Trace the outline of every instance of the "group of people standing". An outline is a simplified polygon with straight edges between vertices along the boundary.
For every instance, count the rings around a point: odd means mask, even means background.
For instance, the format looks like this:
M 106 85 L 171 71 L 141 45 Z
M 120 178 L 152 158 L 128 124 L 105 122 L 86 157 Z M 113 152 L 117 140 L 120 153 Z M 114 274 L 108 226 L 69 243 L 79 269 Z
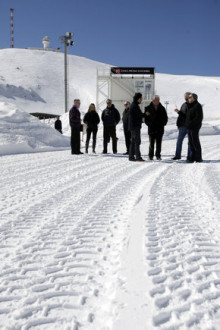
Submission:
M 142 101 L 142 93 L 136 93 L 133 98 L 133 102 L 126 101 L 124 105 L 125 107 L 122 117 L 124 131 L 126 150 L 124 154 L 128 156 L 129 161 L 138 161 L 143 162 L 144 160 L 141 156 L 140 148 L 141 142 L 141 130 L 143 121 L 148 126 L 149 142 L 149 147 L 148 156 L 151 161 L 155 156 L 157 160 L 161 160 L 161 154 L 162 140 L 164 132 L 164 128 L 168 122 L 168 118 L 166 110 L 160 101 L 160 97 L 157 95 L 154 96 L 151 103 L 146 107 L 144 113 L 140 110 L 140 105 Z M 187 162 L 202 162 L 202 154 L 199 136 L 199 131 L 202 125 L 203 115 L 202 107 L 198 100 L 197 94 L 187 92 L 184 96 L 186 100 L 179 110 L 177 109 L 173 110 L 178 114 L 177 125 L 179 132 L 176 147 L 176 151 L 175 156 L 171 159 L 176 160 L 181 159 L 182 145 L 184 139 L 188 134 L 188 147 Z M 117 153 L 117 144 L 116 127 L 121 118 L 119 112 L 109 98 L 106 102 L 106 107 L 103 111 L 101 117 L 103 124 L 103 154 L 107 153 L 108 144 L 112 138 L 112 147 L 113 153 Z M 79 108 L 80 106 L 80 100 L 75 98 L 74 104 L 69 113 L 69 121 L 71 128 L 71 148 L 72 154 L 83 154 L 80 150 L 80 132 L 82 125 Z M 83 119 L 83 121 L 87 128 L 87 134 L 85 152 L 88 153 L 90 139 L 93 134 L 92 152 L 95 153 L 96 143 L 96 139 L 100 118 L 93 103 L 91 103 L 88 110 Z
M 113 153 L 117 153 L 117 145 L 116 126 L 119 122 L 121 118 L 119 112 L 112 103 L 113 102 L 108 98 L 106 109 L 102 113 L 101 118 L 103 122 L 103 154 L 107 154 L 107 146 L 112 138 L 112 145 Z M 74 104 L 70 110 L 69 115 L 69 121 L 71 128 L 71 148 L 72 154 L 83 154 L 80 150 L 80 133 L 82 125 L 82 121 L 80 117 L 80 113 L 79 109 L 80 105 L 80 100 L 75 98 Z M 88 110 L 83 119 L 83 122 L 86 126 L 87 138 L 86 136 L 85 152 L 88 153 L 90 139 L 92 134 L 93 141 L 92 144 L 92 152 L 96 154 L 96 138 L 98 130 L 98 125 L 100 122 L 100 118 L 98 112 L 96 111 L 95 104 L 91 103 Z

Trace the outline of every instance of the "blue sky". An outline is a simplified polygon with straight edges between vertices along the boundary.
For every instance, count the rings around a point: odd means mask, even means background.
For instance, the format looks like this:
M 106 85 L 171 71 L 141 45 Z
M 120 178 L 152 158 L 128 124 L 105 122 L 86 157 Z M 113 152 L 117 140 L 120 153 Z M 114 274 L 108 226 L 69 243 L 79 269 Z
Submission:
M 47 34 L 51 40 L 51 47 L 56 48 L 62 46 L 57 39 L 66 32 L 73 32 L 75 44 L 67 49 L 69 53 L 89 58 L 98 61 L 118 66 L 152 66 L 156 68 L 156 72 L 175 74 L 186 74 L 210 76 L 220 76 L 220 0 L 117 0 L 10 0 L 0 0 L 0 48 L 10 48 L 10 8 L 14 8 L 14 36 L 16 48 L 37 47 L 42 47 L 41 39 Z

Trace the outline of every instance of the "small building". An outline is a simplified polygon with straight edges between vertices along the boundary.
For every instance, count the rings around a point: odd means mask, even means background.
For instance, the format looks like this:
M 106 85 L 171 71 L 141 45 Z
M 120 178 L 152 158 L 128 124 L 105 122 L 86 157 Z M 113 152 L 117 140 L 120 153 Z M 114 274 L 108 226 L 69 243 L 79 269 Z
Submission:
M 142 103 L 140 106 L 143 112 L 145 106 L 146 106 L 150 103 L 155 92 L 155 68 L 151 67 L 106 67 L 105 69 L 101 68 L 97 70 L 97 110 L 103 110 L 106 106 L 106 99 L 111 99 L 114 104 L 119 111 L 122 112 L 124 108 L 124 102 L 128 101 L 132 102 L 134 94 L 138 92 L 142 93 L 143 97 Z

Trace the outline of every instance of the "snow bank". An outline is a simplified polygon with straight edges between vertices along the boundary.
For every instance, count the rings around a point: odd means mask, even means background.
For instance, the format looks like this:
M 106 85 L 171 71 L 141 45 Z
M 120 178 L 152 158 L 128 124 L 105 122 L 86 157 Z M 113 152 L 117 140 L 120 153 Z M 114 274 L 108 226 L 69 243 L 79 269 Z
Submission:
M 17 108 L 12 104 L 4 102 L 0 102 L 0 155 L 36 152 L 42 151 L 59 150 L 65 148 L 69 148 L 69 138 L 62 135 L 54 129 L 45 124 L 40 122 L 38 119 L 27 113 Z

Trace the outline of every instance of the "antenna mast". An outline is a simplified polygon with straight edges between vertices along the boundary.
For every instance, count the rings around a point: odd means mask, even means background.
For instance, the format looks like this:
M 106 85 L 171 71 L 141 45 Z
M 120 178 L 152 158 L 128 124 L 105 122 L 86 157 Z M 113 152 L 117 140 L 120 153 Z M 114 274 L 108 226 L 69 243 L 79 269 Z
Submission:
M 14 17 L 14 10 L 12 7 L 10 10 L 10 15 L 11 21 L 10 19 L 11 34 L 11 48 L 14 48 L 14 19 L 13 21 Z

